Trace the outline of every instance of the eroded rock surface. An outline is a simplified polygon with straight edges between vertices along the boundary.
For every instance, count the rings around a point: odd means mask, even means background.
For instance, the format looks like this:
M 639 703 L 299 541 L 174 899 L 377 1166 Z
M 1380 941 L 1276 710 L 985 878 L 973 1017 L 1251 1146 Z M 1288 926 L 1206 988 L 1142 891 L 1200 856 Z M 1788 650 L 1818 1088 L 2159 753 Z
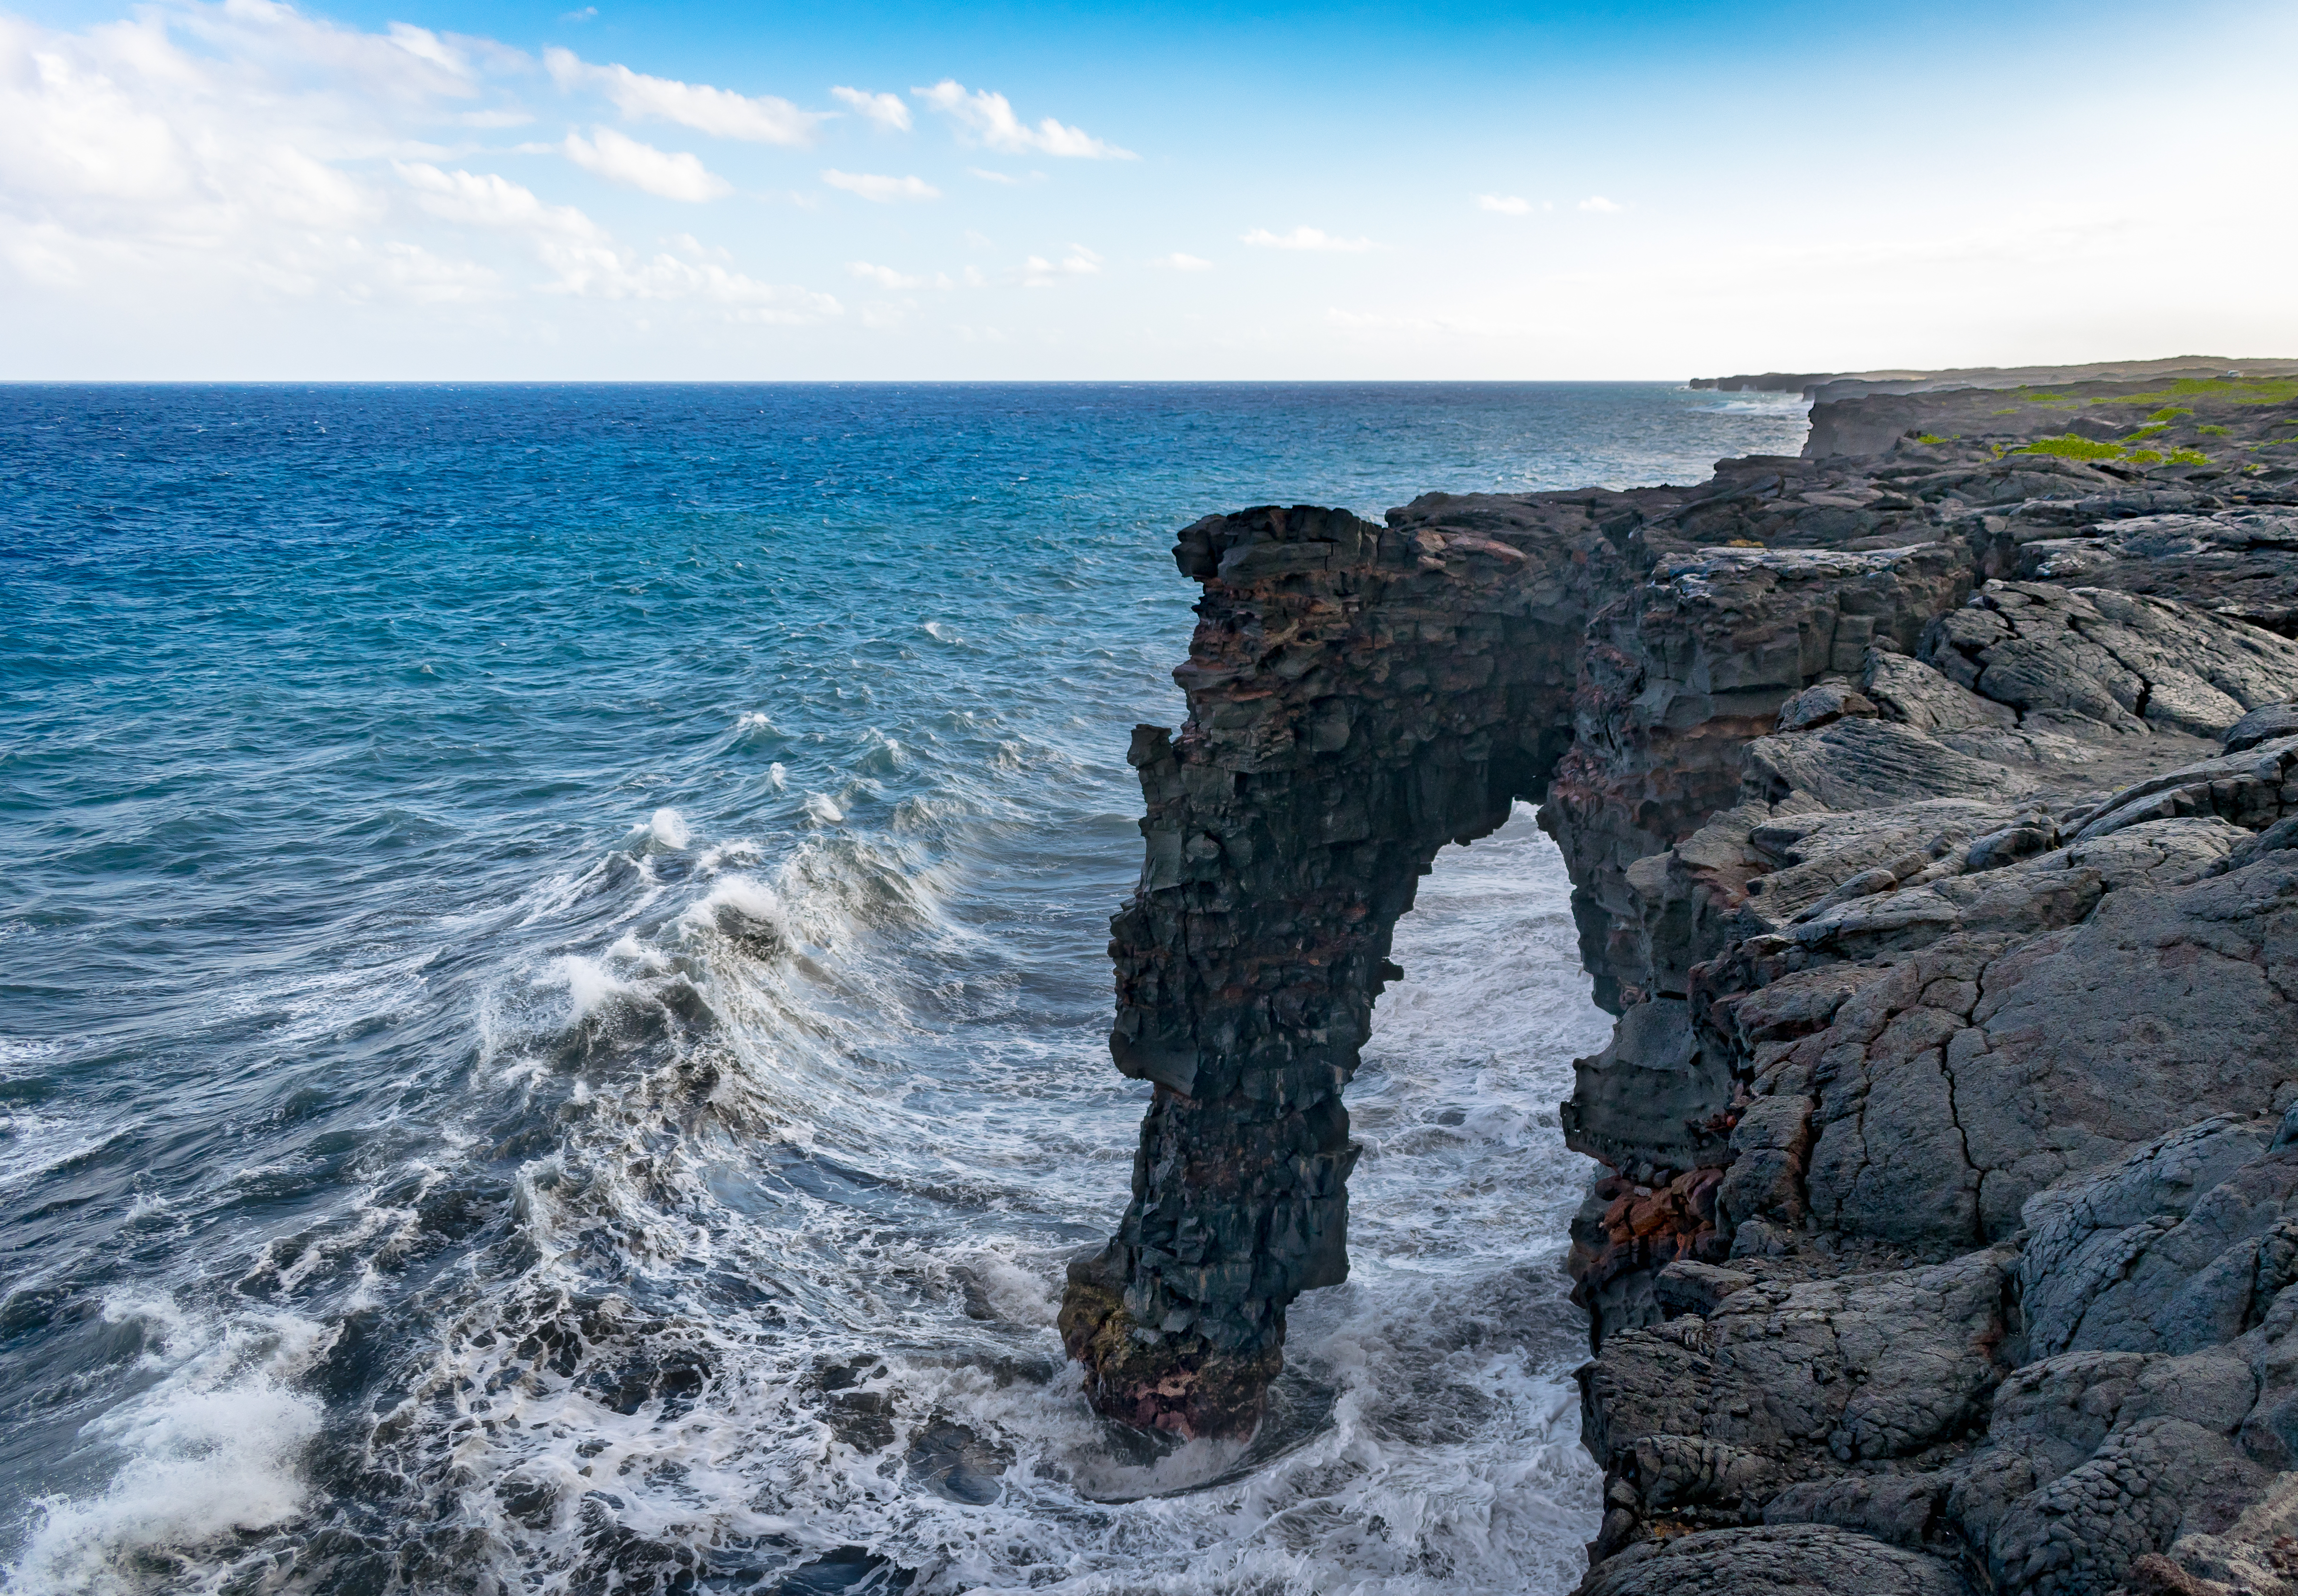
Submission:
M 1564 1132 L 1600 1169 L 1574 1226 L 1570 1266 L 1597 1356 L 1583 1373 L 1585 1440 L 1607 1474 L 1589 1592 L 1770 1590 L 2046 1592 L 2287 1590 L 2298 1548 L 2298 653 L 2282 575 L 2298 469 L 2031 452 L 1906 425 L 1868 456 L 1728 461 L 1698 487 L 1521 496 L 1429 496 L 1375 523 L 1301 507 L 1211 517 L 1183 533 L 1176 560 L 1203 589 L 1179 732 L 1142 727 L 1132 748 L 1148 801 L 1142 881 L 1113 924 L 1119 1068 L 1154 1084 L 1128 1211 L 1108 1248 L 1074 1266 L 1061 1324 L 1103 1412 L 1187 1435 L 1244 1434 L 1281 1360 L 1286 1305 L 1346 1272 L 1347 1086 L 1389 964 L 1390 935 L 1439 847 L 1484 834 L 1529 798 L 1563 850 L 1594 996 L 1620 1018 L 1613 1041 L 1578 1066 Z M 2145 426 L 2178 439 L 2263 438 L 2274 408 L 2243 395 Z M 2082 436 L 2103 435 L 2137 384 L 2085 386 Z M 1890 412 L 1980 415 L 1974 401 L 1916 393 Z

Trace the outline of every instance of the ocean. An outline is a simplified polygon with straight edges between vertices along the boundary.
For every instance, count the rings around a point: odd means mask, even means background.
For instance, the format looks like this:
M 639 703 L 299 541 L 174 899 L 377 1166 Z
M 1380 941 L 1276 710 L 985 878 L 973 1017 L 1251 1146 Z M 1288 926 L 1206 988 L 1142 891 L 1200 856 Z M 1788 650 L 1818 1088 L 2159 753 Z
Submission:
M 1608 1030 L 1578 970 L 1560 860 L 1529 817 L 1441 860 L 1406 922 L 1350 1108 L 1365 1154 L 1352 1183 L 1352 1279 L 1299 1302 L 1271 1419 L 1248 1446 L 1147 1441 L 1091 1415 L 1052 1327 L 1064 1261 L 1120 1214 L 1145 1089 L 1110 1066 L 1106 923 L 1138 871 L 1140 795 L 1122 757 L 1134 723 L 1177 724 L 1194 591 L 1170 565 L 1172 533 L 1204 513 L 1274 500 L 1381 511 L 1420 493 L 1699 480 L 1717 457 L 1799 448 L 1801 404 L 1665 385 L 1102 385 L 0 386 L 0 1589 L 47 1592 L 1426 1592 L 1567 1591 L 1599 1511 L 1571 1376 L 1586 1344 L 1558 1268 L 1587 1167 L 1562 1149 L 1554 1104 Z

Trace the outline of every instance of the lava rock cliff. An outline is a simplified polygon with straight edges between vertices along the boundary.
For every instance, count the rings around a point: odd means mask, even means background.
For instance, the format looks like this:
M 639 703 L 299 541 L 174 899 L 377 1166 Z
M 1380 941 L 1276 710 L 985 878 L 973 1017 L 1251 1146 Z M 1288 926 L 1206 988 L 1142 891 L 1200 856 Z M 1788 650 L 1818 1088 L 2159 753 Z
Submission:
M 1587 1591 L 1611 1596 L 1806 1587 L 1931 1592 L 2284 1592 L 2298 1566 L 2298 402 L 2269 382 L 2183 380 L 2163 406 L 2145 382 L 2088 382 L 2040 396 L 1955 389 L 1831 401 L 1814 450 L 1849 438 L 1866 452 L 1727 460 L 1698 487 L 1423 498 L 1374 524 L 1337 509 L 1265 508 L 1204 519 L 1180 534 L 1176 562 L 1203 589 L 1180 731 L 1137 730 L 1147 860 L 1113 927 L 1117 1067 L 1153 1085 L 1127 1212 L 1108 1247 L 1072 1266 L 1060 1325 L 1098 1409 L 1130 1423 L 1193 1435 L 1250 1433 L 1281 1362 L 1287 1304 L 1345 1276 L 1348 1085 L 1390 963 L 1391 934 L 1440 848 L 1492 831 L 1525 798 L 1564 852 L 1593 994 L 1619 1023 L 1561 1110 L 1567 1143 L 1596 1163 L 1569 1257 L 1595 1356 L 1583 1370 L 1583 1439 L 1606 1476 Z

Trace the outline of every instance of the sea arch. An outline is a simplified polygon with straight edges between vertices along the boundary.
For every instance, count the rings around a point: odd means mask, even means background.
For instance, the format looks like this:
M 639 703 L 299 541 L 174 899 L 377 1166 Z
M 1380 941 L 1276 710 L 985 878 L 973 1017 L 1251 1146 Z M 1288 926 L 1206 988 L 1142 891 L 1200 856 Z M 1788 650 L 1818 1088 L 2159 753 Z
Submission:
M 1179 534 L 1176 564 L 1205 588 L 1188 661 L 1174 672 L 1188 702 L 1182 728 L 1137 727 L 1128 757 L 1144 785 L 1145 861 L 1136 889 L 1112 922 L 1117 1001 L 1111 1054 L 1121 1072 L 1154 1084 L 1135 1159 L 1132 1201 L 1105 1249 L 1071 1266 L 1060 1327 L 1097 1410 L 1129 1423 L 1193 1436 L 1248 1434 L 1282 1363 L 1286 1308 L 1302 1292 L 1346 1278 L 1347 1178 L 1356 1159 L 1343 1095 L 1357 1067 L 1379 990 L 1402 972 L 1390 961 L 1393 932 L 1440 848 L 1496 831 L 1519 798 L 1538 798 L 1573 740 L 1572 697 L 1591 594 L 1614 583 L 1638 514 L 1616 493 L 1519 497 L 1428 495 L 1376 525 L 1341 510 L 1269 507 L 1205 518 Z

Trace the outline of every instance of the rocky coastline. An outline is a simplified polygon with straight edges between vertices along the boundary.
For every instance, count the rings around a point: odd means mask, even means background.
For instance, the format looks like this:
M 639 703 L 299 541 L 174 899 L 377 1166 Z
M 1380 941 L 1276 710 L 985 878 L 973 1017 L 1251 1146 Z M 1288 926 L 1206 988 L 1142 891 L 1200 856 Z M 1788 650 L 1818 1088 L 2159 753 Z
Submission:
M 1391 934 L 1440 848 L 1492 831 L 1528 798 L 1568 864 L 1584 964 L 1617 1030 L 1561 1109 L 1567 1144 L 1593 1162 L 1569 1266 L 1591 1325 L 1582 1434 L 1606 1477 L 1586 1592 L 1614 1596 L 1826 1586 L 1856 1592 L 2278 1592 L 2298 1588 L 2298 364 L 2229 362 L 2008 375 L 1819 378 L 1805 455 L 1727 460 L 1696 487 L 1421 498 L 1377 522 L 1303 506 L 1211 516 L 1180 533 L 1176 563 L 1202 587 L 1182 728 L 1136 730 L 1147 853 L 1138 889 L 1112 922 L 1118 1069 L 1153 1084 L 1128 1210 L 1108 1247 L 1072 1266 L 1060 1327 L 1096 1408 L 1129 1423 L 1194 1436 L 1249 1434 L 1282 1360 L 1286 1306 L 1347 1272 L 1348 1086 L 1391 963 Z

